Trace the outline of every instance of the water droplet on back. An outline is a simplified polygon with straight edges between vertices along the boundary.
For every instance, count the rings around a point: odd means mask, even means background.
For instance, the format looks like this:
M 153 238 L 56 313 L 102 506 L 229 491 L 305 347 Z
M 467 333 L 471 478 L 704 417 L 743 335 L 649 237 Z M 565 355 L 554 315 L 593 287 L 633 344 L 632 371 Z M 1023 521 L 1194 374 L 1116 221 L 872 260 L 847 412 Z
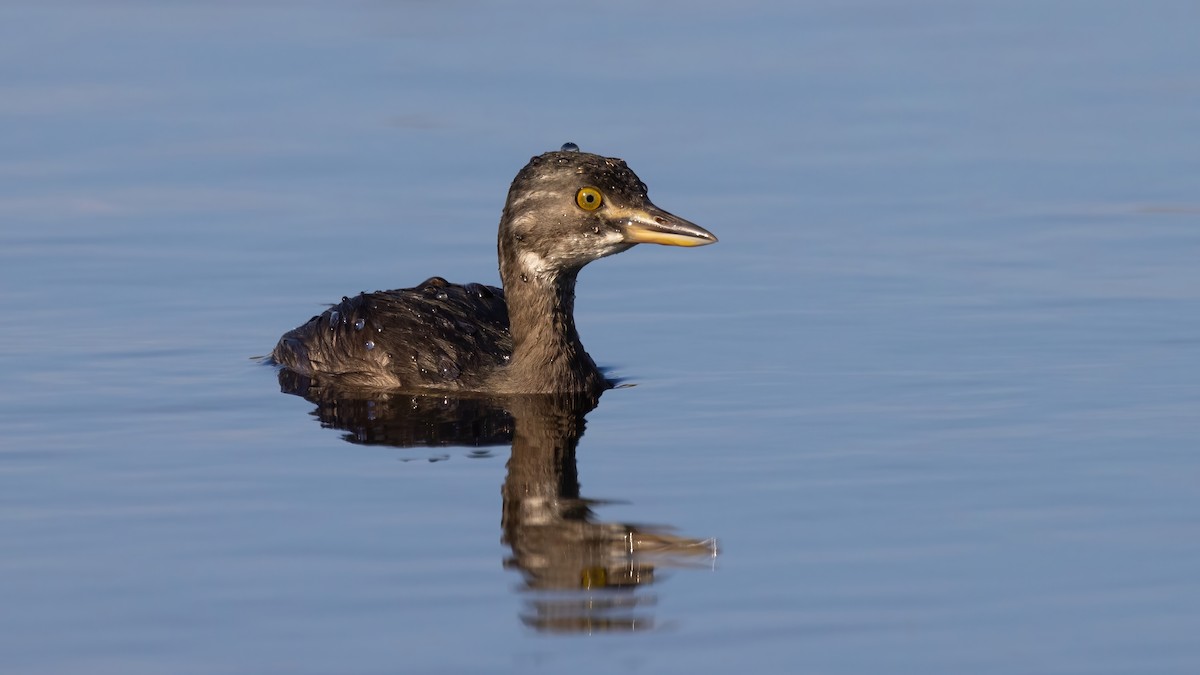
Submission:
M 435 295 L 436 299 L 440 300 L 444 300 L 448 299 L 448 295 L 447 293 L 443 291 L 444 292 L 439 292 Z
M 561 147 L 561 151 L 566 152 L 579 152 L 580 150 L 579 146 L 572 142 L 565 142 Z
M 354 326 L 355 330 L 362 330 L 365 326 L 365 319 L 361 318 L 356 320 Z
M 328 316 L 328 320 L 331 330 L 338 324 L 340 319 L 340 313 L 336 310 L 332 310 Z
M 452 360 L 445 356 L 441 356 L 438 367 L 440 376 L 446 380 L 454 380 L 458 378 L 461 372 L 457 365 Z
M 365 342 L 365 348 L 369 351 L 374 349 L 376 344 L 372 341 L 369 340 Z

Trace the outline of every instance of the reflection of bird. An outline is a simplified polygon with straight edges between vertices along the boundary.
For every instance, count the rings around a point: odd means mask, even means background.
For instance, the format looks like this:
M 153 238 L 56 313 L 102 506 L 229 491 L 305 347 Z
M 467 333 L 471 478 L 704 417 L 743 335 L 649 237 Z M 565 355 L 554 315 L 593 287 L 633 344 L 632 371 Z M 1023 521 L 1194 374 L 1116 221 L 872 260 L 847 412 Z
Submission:
M 428 395 L 354 388 L 346 390 L 281 369 L 278 374 L 282 391 L 299 395 L 318 406 L 314 412 L 323 427 L 344 430 L 344 440 L 367 446 L 427 447 L 464 446 L 475 448 L 468 457 L 487 456 L 486 446 L 512 445 L 502 493 L 501 537 L 512 553 L 504 558 L 504 567 L 520 573 L 524 600 L 521 621 L 537 630 L 557 632 L 633 631 L 654 628 L 655 586 L 662 581 L 662 568 L 694 568 L 713 561 L 718 552 L 715 540 L 676 535 L 669 527 L 600 520 L 593 509 L 605 503 L 581 496 L 576 451 L 585 429 L 585 417 L 599 403 L 599 393 L 487 396 Z
M 640 242 L 693 247 L 715 242 L 717 238 L 705 229 L 658 208 L 647 197 L 646 187 L 623 161 L 580 152 L 572 143 L 534 158 L 519 172 L 510 189 L 499 228 L 498 247 L 502 289 L 478 284 L 454 285 L 436 276 L 411 289 L 366 293 L 344 300 L 282 337 L 271 355 L 276 362 L 304 376 L 332 378 L 347 386 L 509 393 L 597 392 L 609 386 L 580 342 L 573 318 L 574 288 L 579 270 L 589 262 L 625 250 Z
M 717 555 L 716 540 L 691 538 L 672 534 L 668 528 L 619 522 L 605 522 L 596 518 L 591 506 L 601 503 L 581 497 L 575 450 L 584 432 L 585 416 L 597 403 L 595 396 L 557 396 L 506 397 L 504 404 L 513 417 L 513 442 L 503 489 L 502 540 L 510 547 L 513 555 L 505 560 L 505 567 L 521 571 L 524 590 L 530 591 L 521 621 L 539 630 L 562 632 L 634 631 L 654 627 L 653 616 L 643 611 L 655 596 L 635 592 L 656 582 L 657 566 L 690 566 Z

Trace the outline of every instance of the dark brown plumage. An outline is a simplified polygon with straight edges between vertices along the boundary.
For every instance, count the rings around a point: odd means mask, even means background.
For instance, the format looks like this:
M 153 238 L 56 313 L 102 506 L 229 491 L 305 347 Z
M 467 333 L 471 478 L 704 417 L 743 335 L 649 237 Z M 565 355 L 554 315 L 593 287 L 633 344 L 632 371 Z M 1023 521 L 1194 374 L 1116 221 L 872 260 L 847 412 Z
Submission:
M 411 289 L 365 293 L 344 300 L 282 337 L 271 355 L 277 363 L 305 376 L 335 380 L 339 385 L 371 388 L 508 393 L 597 392 L 609 386 L 581 344 L 573 319 L 574 287 L 579 270 L 593 260 L 625 250 L 640 242 L 694 247 L 715 242 L 716 237 L 704 229 L 656 207 L 648 198 L 645 186 L 623 161 L 565 148 L 535 157 L 517 175 L 510 189 L 499 228 L 498 253 L 503 289 L 477 284 L 455 285 L 436 276 Z

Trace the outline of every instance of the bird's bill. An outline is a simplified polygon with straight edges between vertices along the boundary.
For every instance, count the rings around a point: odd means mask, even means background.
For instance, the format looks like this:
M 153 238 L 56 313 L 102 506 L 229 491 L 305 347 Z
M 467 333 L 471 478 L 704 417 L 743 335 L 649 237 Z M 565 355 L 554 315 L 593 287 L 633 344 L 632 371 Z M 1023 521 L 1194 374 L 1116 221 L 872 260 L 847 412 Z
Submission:
M 694 247 L 718 242 L 717 237 L 707 230 L 697 225 L 648 203 L 644 208 L 630 210 L 623 226 L 624 241 L 631 243 L 651 243 L 664 245 Z

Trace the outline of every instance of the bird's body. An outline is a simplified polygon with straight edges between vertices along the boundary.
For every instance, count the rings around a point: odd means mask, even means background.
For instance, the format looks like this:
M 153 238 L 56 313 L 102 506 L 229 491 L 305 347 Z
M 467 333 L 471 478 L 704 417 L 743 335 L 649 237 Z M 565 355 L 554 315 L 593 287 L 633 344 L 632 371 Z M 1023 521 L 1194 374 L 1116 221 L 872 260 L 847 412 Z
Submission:
M 436 276 L 413 288 L 358 294 L 339 303 L 282 337 L 272 356 L 280 364 L 304 375 L 334 377 L 343 385 L 383 389 L 434 389 L 460 391 L 485 390 L 487 375 L 507 365 L 513 351 L 507 308 L 501 289 L 479 284 L 457 285 Z
M 347 386 L 387 389 L 496 393 L 598 392 L 609 385 L 581 344 L 573 319 L 574 287 L 578 271 L 590 261 L 628 249 L 638 242 L 693 246 L 716 242 L 716 238 L 704 229 L 655 207 L 647 198 L 645 186 L 621 160 L 567 150 L 535 156 L 512 183 L 499 228 L 498 251 L 503 289 L 478 284 L 456 285 L 435 276 L 415 288 L 362 294 L 346 299 L 281 337 L 271 356 L 277 363 L 305 376 L 331 379 Z

